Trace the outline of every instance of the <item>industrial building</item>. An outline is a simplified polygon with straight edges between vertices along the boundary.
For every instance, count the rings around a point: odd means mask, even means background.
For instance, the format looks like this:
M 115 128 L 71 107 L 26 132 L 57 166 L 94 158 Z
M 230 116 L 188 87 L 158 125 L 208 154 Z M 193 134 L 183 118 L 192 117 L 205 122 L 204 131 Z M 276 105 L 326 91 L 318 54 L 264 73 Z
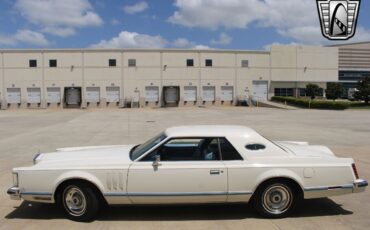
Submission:
M 339 51 L 339 81 L 342 85 L 344 90 L 343 97 L 346 98 L 348 94 L 348 90 L 352 88 L 352 90 L 356 88 L 359 81 L 366 77 L 370 77 L 370 42 L 362 42 L 358 43 L 352 43 L 336 45 L 330 47 L 337 47 Z
M 0 101 L 2 109 L 15 108 L 62 108 L 77 107 L 81 108 L 98 107 L 147 107 L 210 105 L 234 105 L 244 102 L 268 100 L 273 95 L 286 96 L 305 96 L 305 87 L 307 83 L 314 83 L 325 89 L 327 82 L 338 82 L 338 47 L 310 47 L 273 45 L 269 51 L 215 50 L 207 50 L 147 49 L 53 49 L 31 50 L 0 50 Z

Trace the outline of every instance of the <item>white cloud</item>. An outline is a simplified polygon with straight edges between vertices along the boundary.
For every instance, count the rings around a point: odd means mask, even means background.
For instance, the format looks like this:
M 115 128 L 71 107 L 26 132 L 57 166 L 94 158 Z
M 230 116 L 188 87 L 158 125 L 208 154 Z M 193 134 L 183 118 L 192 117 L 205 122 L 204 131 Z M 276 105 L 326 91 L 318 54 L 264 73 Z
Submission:
M 143 1 L 144 2 L 140 2 L 133 5 L 128 5 L 123 8 L 125 13 L 130 14 L 134 14 L 142 12 L 148 9 L 148 7 L 149 7 L 147 2 Z
M 141 34 L 134 32 L 123 31 L 116 37 L 111 38 L 113 39 L 107 40 L 103 40 L 98 43 L 91 46 L 93 48 L 162 48 L 166 46 L 167 45 L 167 41 L 165 39 L 158 35 L 157 36 L 153 36 L 145 34 Z
M 175 0 L 175 6 L 177 9 L 171 17 L 168 18 L 169 22 L 187 27 L 194 27 L 212 29 L 223 28 L 246 28 L 252 23 L 262 27 L 269 27 L 273 28 L 280 34 L 285 37 L 289 38 L 298 43 L 314 45 L 327 43 L 327 41 L 322 35 L 317 10 L 316 1 L 312 0 L 232 0 L 210 0 L 206 1 L 194 0 Z M 361 40 L 369 39 L 369 30 L 358 28 L 357 34 L 350 42 Z M 211 43 L 218 44 L 215 40 Z
M 179 38 L 177 39 L 172 42 L 172 46 L 178 48 L 187 48 L 194 47 L 195 45 L 195 43 L 188 40 L 189 39 L 183 38 Z
M 8 36 L 0 35 L 0 45 L 5 46 L 13 46 L 17 44 L 17 41 L 13 38 L 15 37 L 10 36 L 10 37 Z
M 122 23 L 117 19 L 112 19 L 111 21 L 111 25 L 118 25 Z
M 18 30 L 15 34 L 6 36 L 0 36 L 0 45 L 10 46 L 14 46 L 20 43 L 38 46 L 48 46 L 51 44 L 44 36 L 44 35 L 38 32 L 33 31 L 29 30 Z
M 231 43 L 232 39 L 232 37 L 231 37 L 225 33 L 221 33 L 218 39 L 219 40 L 211 40 L 211 44 L 220 45 L 226 45 Z
M 222 26 L 228 28 L 244 28 L 251 22 L 263 17 L 264 7 L 263 1 L 251 0 L 210 0 L 206 1 L 192 0 L 176 0 L 175 5 L 178 9 L 168 20 L 174 24 L 178 24 L 189 27 L 198 27 L 215 29 Z
M 103 24 L 103 22 L 99 15 L 95 13 L 91 5 L 88 0 L 31 0 L 17 0 L 14 6 L 17 11 L 26 19 L 30 22 L 41 27 L 42 31 L 58 36 L 66 37 L 75 34 L 75 29 L 77 28 L 99 26 Z
M 75 29 L 67 27 L 66 28 L 50 27 L 46 27 L 42 29 L 42 33 L 43 32 L 51 34 L 62 37 L 68 37 L 76 34 L 76 33 Z
M 212 48 L 206 45 L 200 45 L 202 44 L 198 45 L 197 45 L 192 48 L 195 49 L 200 49 L 198 50 L 205 49 L 212 49 Z
M 187 48 L 194 49 L 210 49 L 212 48 L 206 45 L 198 44 L 185 38 L 179 38 L 175 40 L 171 43 L 172 45 L 172 47 L 178 48 L 189 49 Z

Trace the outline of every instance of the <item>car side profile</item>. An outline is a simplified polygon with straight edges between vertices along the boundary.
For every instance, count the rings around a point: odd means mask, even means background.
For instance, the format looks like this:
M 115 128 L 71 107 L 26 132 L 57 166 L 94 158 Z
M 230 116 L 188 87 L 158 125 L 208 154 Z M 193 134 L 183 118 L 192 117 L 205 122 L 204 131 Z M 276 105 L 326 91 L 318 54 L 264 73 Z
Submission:
M 287 216 L 301 199 L 307 199 L 363 192 L 368 184 L 367 181 L 359 178 L 353 159 L 336 157 L 327 147 L 311 145 L 305 142 L 279 141 L 270 141 L 251 129 L 243 126 L 183 126 L 169 128 L 141 145 L 97 146 L 62 148 L 53 153 L 36 154 L 33 166 L 13 168 L 13 186 L 7 192 L 12 199 L 22 199 L 28 201 L 60 204 L 69 219 L 80 221 L 89 221 L 95 218 L 102 204 L 114 205 L 119 204 L 183 204 L 252 202 L 255 208 L 262 216 L 276 218 Z

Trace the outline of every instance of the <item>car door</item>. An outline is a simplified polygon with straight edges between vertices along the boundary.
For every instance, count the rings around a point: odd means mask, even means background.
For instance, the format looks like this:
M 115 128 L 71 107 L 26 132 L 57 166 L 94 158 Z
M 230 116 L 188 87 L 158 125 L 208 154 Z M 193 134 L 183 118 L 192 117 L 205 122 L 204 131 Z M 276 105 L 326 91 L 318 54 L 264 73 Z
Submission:
M 219 147 L 217 138 L 178 138 L 176 139 L 171 139 L 137 161 L 130 166 L 128 176 L 128 185 L 127 190 L 130 200 L 136 204 L 185 203 L 204 203 L 225 202 L 227 198 L 227 169 L 220 159 Z M 162 158 L 159 161 L 154 160 L 158 157 Z

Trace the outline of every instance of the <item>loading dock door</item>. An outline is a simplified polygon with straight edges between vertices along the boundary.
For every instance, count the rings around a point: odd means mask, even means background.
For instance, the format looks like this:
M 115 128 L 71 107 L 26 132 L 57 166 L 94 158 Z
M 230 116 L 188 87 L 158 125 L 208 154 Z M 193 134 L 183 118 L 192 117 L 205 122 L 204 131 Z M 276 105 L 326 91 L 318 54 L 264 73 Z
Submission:
M 8 88 L 7 91 L 7 102 L 11 104 L 14 103 L 21 103 L 21 89 L 19 88 Z
M 119 87 L 113 86 L 115 87 L 106 87 L 107 102 L 114 103 L 119 102 L 120 98 L 119 99 L 120 95 L 120 92 Z
M 213 86 L 203 86 L 203 96 L 202 100 L 205 101 L 215 101 L 215 87 Z
M 267 82 L 265 81 L 254 81 L 253 84 L 253 97 L 255 100 L 266 101 L 267 99 L 267 93 L 268 89 Z
M 49 87 L 51 88 L 47 88 L 47 103 L 60 103 L 61 101 L 61 95 L 60 88 L 58 87 Z
M 86 90 L 86 102 L 92 103 L 96 103 L 100 101 L 100 88 L 98 87 L 87 87 Z
M 65 92 L 66 92 L 66 104 L 69 105 L 79 105 L 81 101 L 81 92 L 80 88 L 67 88 Z
M 221 95 L 220 97 L 221 101 L 233 101 L 233 86 L 221 86 Z
M 178 101 L 178 87 L 166 87 L 164 88 L 165 94 L 165 103 L 177 103 Z
M 159 91 L 157 86 L 149 86 L 145 87 L 145 101 L 148 102 L 158 102 L 159 100 Z
M 196 86 L 185 86 L 184 89 L 184 101 L 191 102 L 197 101 L 196 100 L 197 94 L 196 89 L 197 91 Z
M 41 89 L 39 88 L 27 88 L 27 102 L 30 103 L 41 103 Z

